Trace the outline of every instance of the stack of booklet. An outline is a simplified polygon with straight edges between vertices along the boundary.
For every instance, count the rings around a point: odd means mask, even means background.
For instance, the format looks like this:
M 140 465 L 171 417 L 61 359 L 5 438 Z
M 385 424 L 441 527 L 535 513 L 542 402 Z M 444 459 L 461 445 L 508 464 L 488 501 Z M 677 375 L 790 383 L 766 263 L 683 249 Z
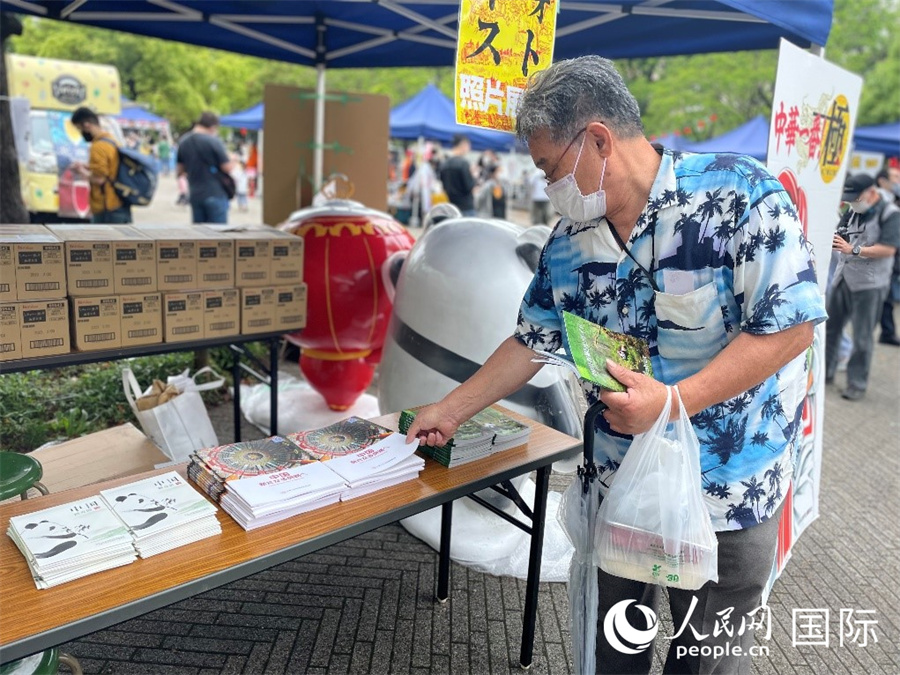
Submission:
M 328 469 L 325 463 L 315 462 L 284 469 L 273 473 L 233 480 L 226 483 L 226 491 L 220 501 L 221 507 L 239 523 L 246 531 L 266 525 L 337 502 L 347 487 L 341 477 Z
M 425 464 L 424 459 L 413 454 L 419 446 L 417 441 L 407 444 L 404 435 L 393 433 L 364 450 L 327 461 L 325 465 L 344 480 L 347 487 L 341 494 L 341 500 L 346 501 L 394 485 L 417 478 Z
M 175 471 L 127 484 L 116 488 L 100 491 L 101 498 L 127 526 L 140 557 L 145 558 L 221 533 L 221 527 L 216 517 L 216 507 L 195 490 Z
M 530 434 L 530 426 L 521 423 L 493 408 L 487 408 L 474 416 L 459 427 L 453 437 L 444 445 L 435 447 L 424 445 L 419 448 L 423 453 L 450 468 L 464 464 L 526 443 Z M 404 410 L 400 415 L 399 426 L 400 432 L 407 433 L 416 415 L 415 410 Z
M 134 562 L 136 553 L 131 535 L 125 525 L 100 497 L 95 496 L 27 514 L 11 517 L 7 532 L 25 558 L 38 589 L 46 589 L 91 574 Z
M 189 478 L 204 490 L 214 501 L 219 501 L 225 490 L 225 484 L 232 480 L 272 473 L 318 459 L 304 453 L 293 443 L 279 436 L 274 436 L 265 439 L 235 443 L 199 450 L 191 454 L 187 470 Z
M 531 431 L 531 427 L 514 419 L 494 408 L 488 408 L 474 415 L 471 421 L 494 433 L 492 448 L 492 454 L 510 449 L 527 443 Z
M 243 528 L 249 530 L 272 523 L 340 501 L 345 501 L 393 485 L 416 478 L 424 466 L 424 460 L 414 454 L 418 446 L 416 442 L 407 444 L 403 436 L 361 418 L 350 418 L 324 428 L 290 435 L 302 456 L 302 463 L 270 473 L 227 480 L 220 504 Z

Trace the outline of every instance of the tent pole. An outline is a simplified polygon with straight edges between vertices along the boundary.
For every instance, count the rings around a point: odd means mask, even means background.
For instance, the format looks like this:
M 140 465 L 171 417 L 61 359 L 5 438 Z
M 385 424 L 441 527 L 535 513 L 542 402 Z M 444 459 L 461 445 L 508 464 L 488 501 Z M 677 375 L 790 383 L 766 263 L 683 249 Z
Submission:
M 313 165 L 313 193 L 316 194 L 322 188 L 323 181 L 324 139 L 326 82 L 325 63 L 319 63 L 316 67 L 317 78 L 316 83 L 315 114 Z

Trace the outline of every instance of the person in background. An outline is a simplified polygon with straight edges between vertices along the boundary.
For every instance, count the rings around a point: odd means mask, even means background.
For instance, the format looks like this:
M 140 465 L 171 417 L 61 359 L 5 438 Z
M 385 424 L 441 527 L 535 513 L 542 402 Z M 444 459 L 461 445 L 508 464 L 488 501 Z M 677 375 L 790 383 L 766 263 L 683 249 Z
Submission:
M 847 368 L 847 386 L 841 393 L 843 398 L 853 401 L 862 400 L 865 396 L 874 344 L 874 331 L 890 284 L 895 255 L 900 244 L 900 209 L 883 198 L 872 176 L 861 174 L 848 175 L 844 186 L 843 201 L 849 203 L 850 209 L 842 216 L 833 239 L 832 249 L 840 254 L 829 295 L 827 308 L 825 373 L 827 384 L 833 383 L 836 374 L 840 340 L 845 325 L 850 321 L 853 331 L 853 347 Z
M 750 673 L 754 631 L 721 631 L 722 616 L 731 616 L 731 626 L 757 611 L 773 565 L 794 445 L 801 423 L 806 378 L 805 353 L 814 338 L 814 325 L 826 319 L 811 251 L 787 192 L 773 175 L 752 158 L 737 155 L 677 153 L 653 146 L 645 137 L 638 104 L 611 62 L 595 55 L 555 63 L 532 77 L 519 101 L 516 131 L 549 181 L 547 192 L 562 218 L 544 248 L 511 334 L 473 376 L 438 402 L 419 410 L 406 439 L 441 446 L 471 415 L 518 390 L 541 370 L 533 350 L 556 351 L 569 346 L 564 338 L 563 311 L 571 312 L 617 333 L 647 340 L 655 378 L 606 362 L 607 369 L 627 390 L 614 392 L 581 382 L 589 403 L 603 402 L 608 407 L 593 430 L 599 476 L 594 485 L 603 500 L 634 435 L 649 431 L 664 409 L 670 387 L 677 385 L 685 411 L 693 418 L 699 440 L 704 499 L 718 542 L 718 580 L 693 591 L 669 588 L 666 594 L 678 635 L 666 640 L 664 673 Z M 597 673 L 650 673 L 655 648 L 622 652 L 605 626 L 615 619 L 631 626 L 647 626 L 646 609 L 656 610 L 663 594 L 659 587 L 598 571 Z M 705 215 L 728 193 L 732 210 L 713 219 Z M 747 497 L 746 485 L 754 485 L 754 497 Z
M 207 111 L 202 113 L 190 134 L 183 138 L 179 147 L 177 159 L 177 172 L 179 176 L 185 174 L 188 180 L 192 213 L 193 223 L 227 223 L 229 200 L 218 173 L 230 174 L 235 165 L 229 158 L 222 142 L 218 137 L 219 119 L 214 113 Z
M 476 204 L 478 215 L 483 217 L 492 218 L 506 219 L 507 205 L 507 188 L 501 178 L 502 170 L 500 166 L 491 166 L 486 168 L 484 173 L 486 177 L 485 181 L 478 190 Z
M 237 202 L 238 210 L 242 212 L 248 211 L 248 201 L 249 179 L 246 169 L 246 163 L 241 161 L 235 160 L 233 169 L 231 175 L 235 182 L 235 197 Z
M 470 165 L 466 157 L 471 148 L 469 138 L 462 134 L 458 134 L 453 137 L 451 155 L 442 163 L 440 175 L 441 182 L 450 202 L 459 208 L 463 216 L 472 216 L 476 215 L 475 208 L 473 190 L 475 186 L 475 179 Z
M 168 176 L 170 172 L 170 167 L 171 147 L 169 142 L 165 136 L 162 136 L 157 145 L 158 158 L 162 175 Z
M 113 187 L 119 167 L 118 145 L 112 135 L 104 130 L 96 113 L 89 108 L 81 107 L 74 111 L 71 118 L 72 124 L 80 131 L 82 136 L 90 145 L 88 165 L 74 161 L 70 166 L 72 172 L 90 180 L 90 205 L 92 216 L 92 222 L 106 224 L 126 224 L 132 222 L 130 206 L 122 201 Z
M 546 179 L 543 171 L 539 169 L 535 169 L 528 179 L 528 190 L 531 208 L 531 221 L 532 225 L 551 225 L 554 217 L 554 213 L 548 197 L 545 190 L 546 186 Z
M 483 184 L 490 179 L 493 168 L 499 165 L 499 159 L 493 150 L 488 149 L 482 153 L 478 160 L 478 182 Z
M 879 343 L 894 346 L 900 346 L 900 336 L 897 331 L 893 313 L 896 305 L 900 303 L 900 248 L 895 254 L 889 291 L 883 305 L 880 323 L 881 327 Z M 875 178 L 885 202 L 900 206 L 900 167 L 884 167 Z

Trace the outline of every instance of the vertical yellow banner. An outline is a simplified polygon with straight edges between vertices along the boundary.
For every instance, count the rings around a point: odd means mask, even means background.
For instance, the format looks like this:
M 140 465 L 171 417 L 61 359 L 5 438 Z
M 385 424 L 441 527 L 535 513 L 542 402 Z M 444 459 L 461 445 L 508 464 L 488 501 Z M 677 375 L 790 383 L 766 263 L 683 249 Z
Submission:
M 515 119 L 519 98 L 530 75 L 549 66 L 552 62 L 558 0 L 461 0 L 455 86 L 456 119 L 457 123 L 512 132 L 515 128 Z

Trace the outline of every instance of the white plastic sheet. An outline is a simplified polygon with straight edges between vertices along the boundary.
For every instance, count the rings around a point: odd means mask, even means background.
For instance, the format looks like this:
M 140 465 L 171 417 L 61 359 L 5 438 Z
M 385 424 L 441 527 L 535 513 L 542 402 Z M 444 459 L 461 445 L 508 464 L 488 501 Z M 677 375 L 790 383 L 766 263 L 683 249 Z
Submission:
M 526 533 L 469 499 L 461 498 L 454 503 L 450 555 L 452 560 L 481 572 L 499 576 L 511 576 L 522 579 L 527 578 L 530 538 Z M 561 582 L 568 580 L 568 571 L 573 549 L 557 521 L 560 493 L 550 492 L 548 498 L 540 580 L 546 582 Z M 400 521 L 406 530 L 438 551 L 440 543 L 441 509 L 436 508 Z M 514 482 L 526 504 L 533 505 L 536 485 L 529 477 Z M 486 489 L 479 496 L 495 495 L 498 499 L 494 503 L 524 522 L 530 522 L 506 499 Z
M 329 408 L 321 395 L 312 389 L 308 383 L 289 374 L 279 373 L 278 390 L 278 430 L 281 435 L 305 430 L 321 428 L 351 416 L 355 416 L 368 419 L 380 415 L 377 399 L 373 396 L 364 394 L 346 411 L 334 411 Z M 241 409 L 246 419 L 266 433 L 271 433 L 268 427 L 270 418 L 270 386 L 263 384 L 256 385 L 241 385 Z

